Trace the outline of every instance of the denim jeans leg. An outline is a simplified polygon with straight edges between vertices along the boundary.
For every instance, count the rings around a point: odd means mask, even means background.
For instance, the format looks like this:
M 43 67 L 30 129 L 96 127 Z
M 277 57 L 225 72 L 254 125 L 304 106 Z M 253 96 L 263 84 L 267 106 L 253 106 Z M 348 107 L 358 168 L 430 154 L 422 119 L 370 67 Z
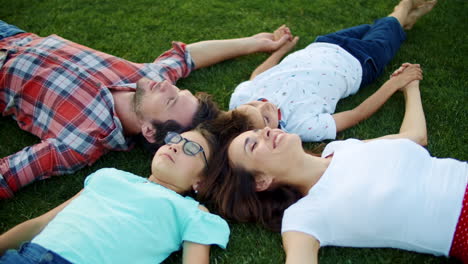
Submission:
M 13 25 L 11 25 L 1 20 L 0 21 L 0 40 L 20 33 L 25 33 L 25 31 L 20 29 L 17 27 Z
M 370 29 L 371 27 L 371 25 L 365 24 L 357 26 L 349 28 L 347 28 L 324 36 L 333 35 L 338 35 L 350 38 L 361 39 L 365 36 Z
M 334 33 L 317 37 L 316 42 L 324 42 L 338 45 L 347 51 L 357 59 L 361 64 L 363 72 L 361 86 L 362 87 L 374 81 L 383 71 L 385 67 L 395 55 L 401 45 L 406 38 L 405 32 L 397 20 L 393 17 L 387 17 L 376 20 L 373 25 L 363 25 L 355 27 L 359 30 L 352 30 L 353 28 L 349 31 L 345 30 L 339 34 Z M 369 26 L 367 31 L 361 39 L 346 36 L 358 32 L 362 32 Z
M 37 244 L 31 243 L 26 243 L 21 246 L 19 250 L 8 250 L 3 256 L 0 260 L 0 264 L 35 264 L 33 263 L 42 264 L 71 264 L 70 262 L 63 258 L 59 255 Z

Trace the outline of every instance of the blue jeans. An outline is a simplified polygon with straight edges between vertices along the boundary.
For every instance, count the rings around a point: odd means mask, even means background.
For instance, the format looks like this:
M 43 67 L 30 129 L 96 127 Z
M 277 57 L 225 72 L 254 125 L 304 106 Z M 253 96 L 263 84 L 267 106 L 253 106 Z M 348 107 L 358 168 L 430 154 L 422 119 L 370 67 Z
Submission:
M 1 20 L 0 21 L 0 40 L 20 33 L 24 33 L 26 32 L 13 25 L 11 25 Z
M 360 61 L 363 72 L 361 87 L 366 85 L 372 82 L 382 73 L 384 68 L 395 55 L 401 45 L 406 38 L 406 34 L 396 18 L 392 17 L 387 17 L 375 20 L 373 24 L 369 25 L 365 24 L 335 32 L 327 35 L 317 37 L 315 42 L 325 42 L 335 44 L 340 46 Z
M 31 264 L 35 263 L 39 264 L 72 264 L 63 258 L 59 255 L 37 244 L 31 243 L 26 243 L 21 246 L 19 250 L 8 250 L 3 256 L 0 260 L 0 264 Z

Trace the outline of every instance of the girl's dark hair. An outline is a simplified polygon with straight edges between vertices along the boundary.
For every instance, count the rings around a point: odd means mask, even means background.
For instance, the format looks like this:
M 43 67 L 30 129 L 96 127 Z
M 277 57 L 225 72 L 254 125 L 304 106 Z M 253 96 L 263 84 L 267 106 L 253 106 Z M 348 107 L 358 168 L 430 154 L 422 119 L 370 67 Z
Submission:
M 213 165 L 209 171 L 207 176 L 199 188 L 198 198 L 214 210 L 223 217 L 232 220 L 239 222 L 256 222 L 273 231 L 280 231 L 282 217 L 285 209 L 303 196 L 294 188 L 287 186 L 279 186 L 273 189 L 260 192 L 256 192 L 255 183 L 255 176 L 256 172 L 249 172 L 242 168 L 235 167 L 229 162 L 228 149 L 234 138 L 244 132 L 253 129 L 246 116 L 236 111 L 232 111 L 210 123 L 208 129 L 214 132 L 219 138 L 220 145 L 211 162 Z
M 217 166 L 217 164 L 213 163 L 213 158 L 219 150 L 220 145 L 218 139 L 218 137 L 209 130 L 206 128 L 204 123 L 200 123 L 197 127 L 191 130 L 199 133 L 204 137 L 208 144 L 208 146 L 210 150 L 211 155 L 208 157 L 207 155 L 207 166 L 205 170 L 202 170 L 202 178 L 206 178 L 208 176 L 208 172 L 212 170 L 214 166 Z M 197 194 L 192 190 L 185 192 L 181 195 L 188 196 L 186 195 L 196 198 Z

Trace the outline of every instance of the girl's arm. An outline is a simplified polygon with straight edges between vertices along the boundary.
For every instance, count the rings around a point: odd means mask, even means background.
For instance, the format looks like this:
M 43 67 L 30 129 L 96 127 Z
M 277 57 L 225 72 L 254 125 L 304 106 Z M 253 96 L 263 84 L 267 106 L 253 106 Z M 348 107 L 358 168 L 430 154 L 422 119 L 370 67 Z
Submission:
M 413 81 L 404 88 L 403 90 L 405 98 L 405 113 L 400 130 L 398 134 L 394 134 L 381 137 L 379 139 L 405 138 L 409 139 L 422 146 L 427 146 L 427 131 L 425 117 L 420 94 L 419 85 L 419 81 Z
M 183 264 L 205 264 L 209 263 L 210 249 L 210 245 L 205 245 L 186 241 L 183 244 Z
M 44 214 L 40 216 L 26 221 L 14 227 L 0 236 L 0 256 L 4 254 L 6 250 L 11 249 L 16 249 L 24 242 L 32 240 L 36 235 L 40 233 L 47 224 L 64 208 L 74 199 L 81 193 L 81 191 L 70 199 L 55 208 Z
M 183 264 L 202 264 L 209 263 L 210 251 L 210 245 L 205 245 L 187 241 L 184 241 L 183 246 Z M 205 212 L 209 212 L 209 211 L 205 206 L 201 205 L 197 206 L 201 210 Z
M 373 115 L 377 110 L 381 108 L 386 101 L 397 91 L 403 88 L 410 82 L 414 80 L 422 80 L 422 72 L 419 65 L 415 64 L 411 65 L 406 63 L 401 67 L 405 67 L 404 70 L 400 70 L 401 68 L 397 70 L 397 74 L 392 75 L 391 79 L 386 82 L 373 94 L 358 106 L 354 109 L 334 114 L 333 117 L 335 121 L 337 133 L 354 126 Z
M 288 40 L 277 50 L 271 54 L 269 58 L 268 58 L 259 66 L 254 70 L 250 77 L 250 80 L 254 79 L 256 76 L 278 64 L 281 59 L 291 50 L 293 49 L 299 39 L 296 35 L 293 39 L 289 29 L 289 28 L 283 25 L 274 32 L 275 38 L 283 38 L 284 36 L 288 36 Z
M 289 231 L 282 234 L 283 243 L 286 254 L 286 264 L 307 263 L 318 263 L 318 253 L 320 246 L 319 241 L 312 236 L 301 232 Z

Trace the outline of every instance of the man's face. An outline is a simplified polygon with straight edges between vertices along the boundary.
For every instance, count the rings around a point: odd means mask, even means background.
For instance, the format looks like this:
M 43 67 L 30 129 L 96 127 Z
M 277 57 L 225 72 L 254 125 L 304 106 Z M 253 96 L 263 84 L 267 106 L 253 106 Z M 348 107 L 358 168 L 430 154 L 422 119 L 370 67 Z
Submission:
M 138 81 L 134 100 L 135 106 L 135 110 L 139 118 L 144 122 L 150 122 L 155 120 L 160 122 L 164 122 L 168 120 L 174 120 L 183 126 L 189 126 L 198 107 L 198 100 L 189 90 L 181 90 L 166 80 L 158 82 L 145 78 L 143 78 Z

